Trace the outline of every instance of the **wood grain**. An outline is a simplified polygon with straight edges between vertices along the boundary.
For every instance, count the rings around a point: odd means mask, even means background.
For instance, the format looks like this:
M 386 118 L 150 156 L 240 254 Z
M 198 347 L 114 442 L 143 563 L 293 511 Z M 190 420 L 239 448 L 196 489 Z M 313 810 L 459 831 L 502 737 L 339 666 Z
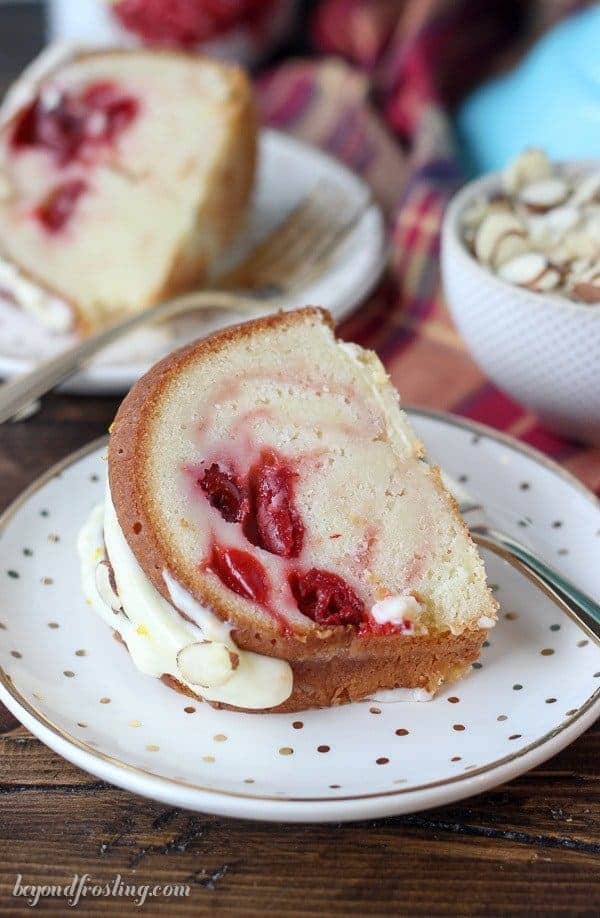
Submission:
M 109 881 L 118 873 L 127 883 L 189 883 L 190 898 L 146 900 L 144 914 L 212 915 L 217 909 L 227 915 L 261 916 L 267 911 L 284 916 L 373 915 L 597 916 L 600 912 L 600 729 L 596 726 L 553 760 L 506 786 L 458 804 L 419 814 L 364 823 L 315 826 L 267 825 L 192 814 L 139 798 L 83 773 L 48 750 L 5 712 L 0 711 L 0 915 L 16 915 L 26 908 L 23 900 L 11 897 L 19 873 L 27 883 L 60 884 L 86 872 L 96 880 Z M 42 411 L 25 423 L 0 427 L 0 504 L 3 508 L 46 467 L 105 432 L 118 404 L 111 398 L 80 398 L 55 395 L 45 399 Z M 42 40 L 39 3 L 5 5 L 0 24 L 0 85 L 33 56 Z M 80 909 L 95 914 L 140 911 L 129 901 L 118 899 L 83 900 Z M 38 908 L 48 914 L 65 914 L 58 900 L 42 900 Z

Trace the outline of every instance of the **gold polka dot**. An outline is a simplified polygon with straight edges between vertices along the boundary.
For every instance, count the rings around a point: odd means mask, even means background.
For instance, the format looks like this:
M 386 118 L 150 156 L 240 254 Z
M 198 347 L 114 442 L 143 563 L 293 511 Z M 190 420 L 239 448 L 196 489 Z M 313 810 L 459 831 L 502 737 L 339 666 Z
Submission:
M 7 627 L 5 623 L 1 622 L 0 623 L 0 630 L 7 630 Z
M 375 707 L 370 707 L 369 710 L 371 714 L 378 715 L 382 713 L 381 708 Z
M 389 758 L 385 757 L 380 757 L 376 759 L 376 764 L 380 765 L 384 765 L 389 763 Z
M 396 785 L 400 785 L 408 783 L 408 779 L 404 778 L 400 779 L 395 779 L 393 783 Z
M 107 704 L 111 702 L 111 699 L 108 697 L 103 697 L 99 699 L 99 702 L 102 704 Z
M 228 737 L 224 734 L 215 734 L 213 738 L 215 742 L 223 742 L 227 741 Z
M 54 582 L 52 578 L 47 576 L 41 578 L 41 583 L 44 585 L 52 585 Z
M 448 702 L 454 704 L 459 703 L 460 699 L 456 696 L 452 696 L 448 698 Z
M 404 728 L 400 728 L 395 730 L 395 732 L 397 736 L 405 736 L 409 734 L 408 730 Z
M 156 744 L 149 744 L 145 747 L 147 751 L 152 752 L 156 752 L 160 750 L 160 746 Z
M 185 713 L 190 714 L 195 713 L 197 709 L 195 707 L 191 706 L 187 706 L 183 709 Z
M 523 736 L 520 734 L 514 734 L 509 736 L 509 740 L 515 740 L 520 738 Z
M 202 761 L 206 763 L 214 763 L 216 760 L 214 756 L 210 755 L 206 755 L 202 757 Z
M 465 725 L 461 724 L 454 724 L 452 729 L 458 732 L 464 731 L 466 729 Z
M 540 655 L 546 656 L 550 656 L 554 654 L 554 650 L 551 648 L 545 648 L 540 651 Z
M 505 615 L 505 619 L 511 621 L 518 619 L 518 613 L 514 612 L 507 612 Z
M 43 694 L 35 692 L 32 692 L 32 696 L 37 700 L 42 702 L 45 700 L 45 696 Z
M 578 709 L 574 709 L 567 710 L 566 714 L 567 716 L 571 716 L 576 714 Z
M 304 727 L 304 723 L 300 721 L 294 721 L 292 725 L 294 729 L 298 730 L 303 728 Z
M 59 624 L 56 622 L 51 621 L 51 622 L 47 623 L 49 628 L 54 630 L 59 628 Z
M 508 720 L 507 715 L 501 714 L 502 715 L 498 715 L 497 720 L 501 722 Z
M 545 699 L 545 703 L 550 704 L 554 703 L 558 700 L 556 698 L 552 697 Z
M 581 648 L 587 646 L 589 643 L 590 642 L 586 639 L 578 641 L 577 643 L 577 647 Z
M 142 726 L 142 725 L 141 721 L 137 720 L 130 720 L 128 723 L 129 726 L 133 728 L 138 728 Z
M 82 728 L 87 728 L 87 723 L 83 722 L 77 722 L 77 726 L 81 727 Z
M 51 543 L 58 543 L 60 540 L 60 536 L 56 533 L 50 533 L 48 536 L 48 541 Z
M 280 755 L 287 756 L 292 755 L 294 751 L 291 747 L 280 747 L 279 752 Z
M 65 670 L 64 672 L 63 670 L 63 675 L 68 678 L 72 678 L 75 677 L 75 672 L 74 672 L 70 670 Z
M 22 657 L 22 653 L 18 652 L 20 651 L 12 650 L 10 653 L 12 654 L 10 655 L 17 659 L 21 659 Z
M 341 786 L 338 784 L 330 784 L 329 787 L 331 789 L 340 789 Z
M 330 746 L 326 745 L 319 745 L 316 750 L 320 753 L 328 753 L 330 750 Z
M 453 756 L 451 759 L 452 762 L 462 761 L 462 757 L 460 756 Z
M 85 649 L 79 649 L 75 651 L 75 655 L 79 657 L 83 657 L 86 656 L 86 652 L 87 653 Z
M 244 783 L 248 784 L 252 784 L 255 783 L 255 779 L 251 778 L 246 778 L 245 780 L 244 778 Z

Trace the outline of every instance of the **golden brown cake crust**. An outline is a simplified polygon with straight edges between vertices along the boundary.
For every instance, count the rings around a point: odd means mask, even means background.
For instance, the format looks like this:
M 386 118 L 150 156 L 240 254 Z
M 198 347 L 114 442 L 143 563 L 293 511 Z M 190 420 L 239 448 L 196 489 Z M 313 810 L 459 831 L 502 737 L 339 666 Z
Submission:
M 481 630 L 474 632 L 466 632 L 458 636 L 447 634 L 405 639 L 398 643 L 395 655 L 386 659 L 352 660 L 341 654 L 336 656 L 325 665 L 300 661 L 291 663 L 294 676 L 292 694 L 284 703 L 276 707 L 252 713 L 292 713 L 312 708 L 327 707 L 360 700 L 381 690 L 400 687 L 424 689 L 433 693 L 445 682 L 460 678 L 478 658 L 487 632 Z M 171 675 L 165 674 L 160 678 L 165 685 L 189 697 L 202 701 L 201 695 L 197 695 Z M 210 702 L 213 707 L 240 710 L 226 705 Z

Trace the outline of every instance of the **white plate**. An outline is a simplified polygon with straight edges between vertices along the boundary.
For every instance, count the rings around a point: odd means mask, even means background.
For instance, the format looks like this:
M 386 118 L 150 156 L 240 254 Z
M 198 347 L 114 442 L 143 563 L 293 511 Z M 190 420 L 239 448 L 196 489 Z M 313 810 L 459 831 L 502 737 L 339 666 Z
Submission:
M 247 228 L 222 263 L 223 267 L 242 258 L 262 238 L 274 229 L 294 206 L 319 182 L 324 181 L 340 189 L 350 205 L 359 205 L 368 191 L 364 182 L 333 158 L 287 135 L 271 130 L 262 130 L 260 137 L 259 166 L 255 194 Z M 385 232 L 383 215 L 375 203 L 365 213 L 321 277 L 277 305 L 286 309 L 309 304 L 326 306 L 339 321 L 369 294 L 379 279 L 385 262 Z M 237 320 L 232 313 L 194 319 L 185 318 L 160 327 L 144 329 L 104 351 L 87 369 L 64 385 L 70 392 L 96 394 L 124 392 L 161 357 L 183 343 Z M 0 375 L 11 376 L 31 368 L 34 363 L 61 350 L 73 340 L 71 336 L 52 334 L 24 313 L 0 299 Z
M 172 805 L 229 816 L 288 821 L 349 820 L 409 812 L 463 798 L 506 781 L 549 758 L 581 734 L 600 713 L 600 647 L 513 567 L 493 556 L 485 557 L 491 583 L 497 584 L 502 616 L 472 673 L 429 702 L 398 702 L 393 693 L 382 693 L 373 700 L 332 709 L 289 715 L 247 714 L 213 710 L 208 704 L 194 703 L 134 669 L 127 654 L 85 604 L 80 591 L 75 538 L 91 507 L 103 498 L 104 448 L 96 444 L 77 454 L 36 482 L 6 513 L 0 525 L 3 595 L 0 613 L 0 698 L 27 727 L 59 754 L 102 779 Z M 600 593 L 600 508 L 590 493 L 549 461 L 501 436 L 450 417 L 414 413 L 413 417 L 431 452 L 457 480 L 468 476 L 467 488 L 485 503 L 487 515 L 513 530 L 595 597 Z

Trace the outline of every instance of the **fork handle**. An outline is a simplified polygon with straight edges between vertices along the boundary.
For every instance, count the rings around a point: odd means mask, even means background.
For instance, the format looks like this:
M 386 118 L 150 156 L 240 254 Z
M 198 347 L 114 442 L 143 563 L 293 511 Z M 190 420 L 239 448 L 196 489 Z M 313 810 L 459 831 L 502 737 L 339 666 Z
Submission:
M 34 401 L 80 370 L 101 350 L 130 332 L 146 325 L 190 311 L 203 311 L 218 309 L 246 312 L 256 309 L 259 300 L 251 296 L 222 291 L 201 291 L 177 297 L 138 313 L 85 338 L 74 346 L 39 364 L 32 370 L 0 386 L 0 423 L 7 421 Z
M 596 636 L 600 638 L 600 605 L 586 593 L 557 571 L 548 565 L 519 541 L 514 539 L 508 534 L 486 527 L 480 527 L 474 526 L 471 531 L 480 538 L 482 544 L 487 540 L 494 543 L 521 561 L 543 581 L 577 609 L 572 610 Z

